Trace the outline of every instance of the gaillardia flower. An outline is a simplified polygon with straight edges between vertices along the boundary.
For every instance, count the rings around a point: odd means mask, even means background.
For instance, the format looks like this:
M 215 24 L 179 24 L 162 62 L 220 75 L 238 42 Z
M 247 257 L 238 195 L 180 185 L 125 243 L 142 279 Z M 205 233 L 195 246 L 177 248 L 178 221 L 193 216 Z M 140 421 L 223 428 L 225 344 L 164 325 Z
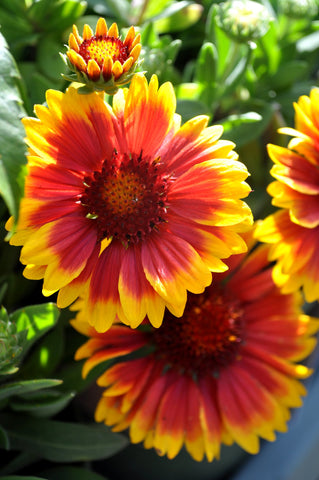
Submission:
M 174 315 L 182 316 L 186 301 L 186 292 L 201 293 L 212 281 L 211 273 L 228 269 L 221 259 L 246 250 L 245 242 L 239 234 L 251 221 L 251 210 L 240 198 L 248 195 L 250 189 L 245 180 L 248 174 L 246 167 L 238 161 L 231 142 L 219 140 L 222 130 L 220 126 L 207 127 L 207 117 L 199 116 L 180 126 L 180 117 L 175 114 L 175 98 L 172 85 L 167 83 L 158 88 L 157 76 L 153 76 L 149 84 L 143 75 L 136 75 L 129 88 L 118 92 L 113 99 L 113 109 L 104 102 L 100 94 L 79 95 L 72 86 L 66 93 L 47 91 L 47 107 L 38 105 L 35 109 L 38 118 L 23 119 L 29 145 L 28 174 L 16 233 L 11 238 L 11 244 L 22 245 L 21 262 L 26 265 L 24 273 L 27 278 L 36 279 L 44 278 L 43 293 L 49 295 L 59 290 L 57 301 L 60 307 L 69 306 L 83 291 L 89 321 L 99 332 L 108 329 L 117 315 L 123 322 L 135 327 L 147 316 L 154 326 L 160 326 L 166 305 Z
M 132 443 L 144 442 L 145 448 L 155 448 L 158 453 L 173 459 L 184 445 L 193 458 L 200 461 L 206 456 L 209 461 L 219 456 L 221 443 L 229 444 L 236 442 L 249 453 L 257 453 L 259 449 L 259 438 L 275 441 L 275 431 L 286 432 L 291 407 L 299 407 L 306 391 L 299 379 L 306 378 L 311 372 L 306 366 L 296 363 L 305 358 L 315 347 L 313 335 L 318 329 L 319 321 L 301 313 L 301 295 L 299 291 L 285 296 L 273 282 L 268 257 L 269 245 L 262 245 L 245 257 L 241 255 L 231 257 L 228 275 L 217 274 L 215 284 L 207 288 L 202 295 L 190 295 L 183 317 L 177 319 L 167 312 L 161 327 L 156 329 L 146 324 L 134 330 L 122 325 L 113 325 L 106 333 L 97 333 L 88 323 L 81 309 L 72 324 L 80 332 L 91 338 L 77 350 L 76 359 L 88 358 L 83 365 L 83 377 L 99 363 L 112 359 L 112 365 L 108 364 L 97 382 L 104 390 L 95 412 L 95 419 L 112 427 L 115 432 L 128 429 Z
M 256 234 L 261 241 L 273 244 L 270 253 L 270 258 L 277 262 L 273 272 L 275 282 L 284 289 L 286 293 L 302 287 L 307 301 L 311 302 L 319 298 L 319 256 L 317 247 L 319 242 L 319 125 L 319 89 L 314 87 L 309 96 L 301 96 L 295 106 L 295 129 L 289 128 L 281 128 L 279 132 L 294 136 L 290 141 L 287 148 L 274 145 L 268 145 L 269 154 L 275 165 L 271 168 L 271 174 L 276 180 L 269 185 L 268 191 L 273 198 L 272 202 L 275 206 L 280 207 L 279 211 L 265 219 L 257 229 Z
M 89 90 L 103 90 L 109 94 L 115 94 L 119 86 L 126 84 L 130 81 L 138 65 L 137 61 L 141 50 L 140 38 L 140 34 L 135 34 L 135 30 L 133 26 L 130 27 L 124 40 L 120 40 L 117 24 L 113 23 L 108 31 L 107 25 L 104 19 L 100 18 L 97 23 L 96 27 L 95 36 L 89 25 L 85 24 L 83 31 L 83 37 L 80 36 L 77 27 L 73 24 L 73 32 L 69 35 L 68 49 L 65 55 L 61 55 L 67 65 L 73 73 L 69 75 L 63 75 L 67 80 L 83 83 Z

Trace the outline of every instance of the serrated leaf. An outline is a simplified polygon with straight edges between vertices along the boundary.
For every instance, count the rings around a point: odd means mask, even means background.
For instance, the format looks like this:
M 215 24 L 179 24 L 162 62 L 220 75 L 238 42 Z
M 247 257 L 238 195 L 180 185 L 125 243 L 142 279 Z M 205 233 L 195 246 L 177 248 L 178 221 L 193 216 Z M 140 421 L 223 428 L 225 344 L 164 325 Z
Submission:
M 1 114 L 0 119 L 0 192 L 11 214 L 17 219 L 18 217 L 19 204 L 24 190 L 24 179 L 26 171 L 26 161 L 25 154 L 26 148 L 24 142 L 25 132 L 20 120 L 25 115 L 20 94 L 19 95 L 18 83 L 20 76 L 15 64 L 14 60 L 9 51 L 8 46 L 4 38 L 0 32 L 0 110 Z
M 50 388 L 62 384 L 61 380 L 55 379 L 36 379 L 34 380 L 29 380 L 17 382 L 8 383 L 0 386 L 0 399 L 2 400 L 10 397 L 14 395 L 24 394 L 28 392 L 36 391 L 47 388 Z
M 128 440 L 123 435 L 112 433 L 105 425 L 93 424 L 86 425 L 68 422 L 64 422 L 10 414 L 7 413 L 0 415 L 0 423 L 5 428 L 8 433 L 12 449 L 28 451 L 32 454 L 35 453 L 45 459 L 55 462 L 65 462 L 88 461 L 108 458 L 121 450 L 128 444 Z

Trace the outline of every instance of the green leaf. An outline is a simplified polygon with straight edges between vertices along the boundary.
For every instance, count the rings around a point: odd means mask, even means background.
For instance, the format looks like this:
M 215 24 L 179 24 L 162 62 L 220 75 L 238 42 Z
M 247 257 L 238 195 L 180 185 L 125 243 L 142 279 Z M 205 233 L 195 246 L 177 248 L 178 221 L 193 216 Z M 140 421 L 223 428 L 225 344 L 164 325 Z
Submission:
M 63 80 L 56 80 L 55 82 L 38 71 L 37 67 L 35 63 L 30 61 L 31 62 L 20 62 L 19 66 L 20 68 L 21 74 L 24 80 L 28 94 L 28 99 L 33 108 L 33 104 L 42 104 L 45 100 L 45 95 L 46 91 L 50 88 L 55 88 L 59 87 L 63 84 Z M 63 64 L 61 61 L 62 65 L 63 70 Z
M 70 26 L 85 12 L 86 8 L 86 1 L 76 0 L 63 0 L 52 2 L 52 0 L 48 0 L 47 2 L 50 7 L 49 14 L 47 14 L 47 28 L 51 31 L 55 33 L 58 31 L 63 32 L 66 28 Z
M 302 79 L 307 77 L 308 72 L 310 67 L 306 61 L 292 60 L 293 61 L 286 62 L 281 65 L 275 75 L 271 79 L 271 86 L 274 90 L 285 89 L 289 88 L 293 84 Z
M 188 6 L 191 5 L 191 2 L 186 0 L 180 0 L 182 1 L 174 2 L 170 3 L 170 5 L 155 16 L 151 18 L 148 18 L 148 20 L 154 21 L 154 22 L 161 19 L 164 19 L 173 15 L 174 15 Z
M 186 6 L 180 10 L 165 18 L 160 19 L 154 22 L 155 23 L 155 27 L 158 33 L 164 33 L 181 31 L 186 29 L 190 27 L 196 23 L 200 18 L 202 14 L 203 8 L 201 5 L 197 4 L 186 5 Z
M 178 100 L 177 103 L 177 113 L 179 113 L 182 117 L 183 122 L 185 122 L 195 116 L 200 115 L 208 115 L 208 107 L 203 102 L 194 100 Z
M 11 461 L 4 465 L 0 465 L 0 477 L 2 480 L 4 475 L 9 475 L 14 474 L 19 471 L 24 471 L 25 468 L 28 467 L 41 459 L 37 455 L 33 455 L 28 452 L 22 452 L 16 454 Z
M 10 448 L 10 443 L 9 438 L 7 432 L 3 429 L 1 425 L 0 426 L 0 448 L 7 450 L 11 449 Z
M 32 27 L 27 20 L 23 3 L 19 0 L 17 2 L 12 0 L 11 4 L 12 10 L 4 5 L 5 1 L 1 1 L 0 12 L 0 19 L 1 31 L 12 49 L 12 54 L 15 55 L 21 48 L 28 44 L 28 40 L 32 34 Z
M 216 24 L 215 16 L 218 8 L 216 4 L 213 4 L 209 11 L 207 20 L 206 25 L 206 36 L 208 40 L 214 44 L 217 50 L 218 68 L 218 77 L 221 77 L 225 70 L 227 62 L 229 58 L 229 54 L 231 49 L 234 45 L 228 36 Z
M 147 5 L 145 10 L 142 16 L 142 21 L 144 22 L 152 17 L 153 17 L 159 14 L 172 3 L 172 0 L 149 0 L 146 5 Z M 144 8 L 144 5 L 141 7 Z
M 178 100 L 194 100 L 199 98 L 203 88 L 203 86 L 198 84 L 194 82 L 186 82 L 180 84 L 176 86 L 176 95 Z
M 130 3 L 126 0 L 109 0 L 105 3 L 107 3 L 107 7 L 111 10 L 117 19 L 122 20 L 125 24 L 129 24 L 131 23 L 130 18 L 131 11 L 131 7 Z
M 2 400 L 6 398 L 10 397 L 14 395 L 24 394 L 28 392 L 36 391 L 47 388 L 50 388 L 62 384 L 61 380 L 53 379 L 37 379 L 33 380 L 29 380 L 17 382 L 8 383 L 0 386 L 0 399 Z
M 88 469 L 76 467 L 68 466 L 62 466 L 60 467 L 53 468 L 49 470 L 45 470 L 42 474 L 44 474 L 47 480 L 107 480 L 106 477 L 100 475 Z
M 263 60 L 267 66 L 267 70 L 269 74 L 274 74 L 277 70 L 279 66 L 282 57 L 282 53 L 280 47 L 277 36 L 277 24 L 275 21 L 270 23 L 270 27 L 267 33 L 257 41 L 258 51 L 260 48 Z
M 215 45 L 211 43 L 207 42 L 202 45 L 196 64 L 195 78 L 197 82 L 209 85 L 211 88 L 215 85 L 217 73 L 217 51 Z
M 15 415 L 7 413 L 0 415 L 0 423 L 7 430 L 12 449 L 17 450 L 24 450 L 33 454 L 35 453 L 45 459 L 56 462 L 65 462 L 88 461 L 108 458 L 121 450 L 129 443 L 125 436 L 113 433 L 104 425 L 92 424 L 88 425 L 50 420 L 33 418 L 25 416 Z
M 225 79 L 225 88 L 223 91 L 223 96 L 227 96 L 231 94 L 243 78 L 250 61 L 251 55 L 251 49 L 248 48 L 247 55 L 243 56 L 234 67 L 231 73 Z
M 1 480 L 46 480 L 46 479 L 42 477 L 28 476 L 10 475 L 9 476 L 5 476 L 1 477 Z
M 26 395 L 14 399 L 10 401 L 10 408 L 16 411 L 25 412 L 36 417 L 50 417 L 57 414 L 67 406 L 74 397 L 74 392 L 67 393 L 63 393 L 56 391 L 43 391 L 43 392 Z
M 28 357 L 23 362 L 20 368 L 20 375 L 24 378 L 46 378 L 51 376 L 55 376 L 54 372 L 60 363 L 64 352 L 65 346 L 64 329 L 62 323 L 60 322 L 49 332 L 45 336 L 41 341 L 37 343 Z
M 51 80 L 62 85 L 63 81 L 60 73 L 67 73 L 67 69 L 65 65 L 61 60 L 59 53 L 61 49 L 61 42 L 50 36 L 46 36 L 39 43 L 37 50 L 37 54 L 36 63 L 38 67 L 40 72 Z M 58 88 L 58 84 L 57 86 L 54 88 Z
M 74 23 L 84 12 L 86 8 L 86 1 L 70 0 L 57 0 L 53 2 L 50 0 L 38 0 L 32 4 L 28 11 L 28 17 L 31 23 L 37 26 L 38 29 L 47 32 L 63 32 L 66 28 Z
M 255 112 L 248 112 L 248 113 L 236 115 L 232 115 L 223 120 L 220 124 L 224 127 L 224 131 L 223 138 L 228 139 L 234 142 L 237 146 L 241 146 L 252 140 L 256 136 L 255 132 L 260 133 L 257 129 L 257 125 L 262 122 L 262 116 Z
M 0 192 L 10 212 L 17 221 L 20 200 L 23 194 L 24 188 L 24 179 L 26 171 L 25 164 L 26 164 L 24 139 L 25 133 L 20 120 L 25 114 L 22 106 L 22 102 L 18 87 L 18 83 L 20 76 L 13 58 L 10 54 L 4 37 L 0 33 L 0 62 L 1 66 L 0 75 L 0 110 L 1 114 L 0 119 Z
M 28 330 L 27 343 L 25 350 L 26 351 L 41 337 L 53 327 L 57 322 L 59 315 L 59 310 L 55 304 L 50 302 L 48 303 L 28 306 L 17 310 L 10 315 L 10 320 L 16 324 L 18 333 L 19 331 Z

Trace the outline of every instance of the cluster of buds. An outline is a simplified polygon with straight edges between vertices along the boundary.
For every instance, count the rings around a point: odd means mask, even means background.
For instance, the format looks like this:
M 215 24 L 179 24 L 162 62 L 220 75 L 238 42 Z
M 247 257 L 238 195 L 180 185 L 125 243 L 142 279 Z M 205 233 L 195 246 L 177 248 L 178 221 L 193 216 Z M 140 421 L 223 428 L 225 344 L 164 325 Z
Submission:
M 82 38 L 79 34 L 77 27 L 73 25 L 73 32 L 69 35 L 68 49 L 66 53 L 61 55 L 68 67 L 73 73 L 63 76 L 66 80 L 79 82 L 84 85 L 81 92 L 86 92 L 95 90 L 100 91 L 104 91 L 111 95 L 115 94 L 119 87 L 128 83 L 131 79 L 139 65 L 138 59 L 141 49 L 140 38 L 140 34 L 136 34 L 133 25 L 129 29 L 123 42 L 120 37 L 117 24 L 113 23 L 109 29 L 104 19 L 100 18 L 97 23 L 95 33 L 94 33 L 89 25 L 84 25 Z
M 0 375 L 6 375 L 15 373 L 18 369 L 18 364 L 21 358 L 21 356 L 24 350 L 23 348 L 27 335 L 27 329 L 17 333 L 17 328 L 15 324 L 9 320 L 6 315 L 1 315 L 2 317 L 0 320 Z

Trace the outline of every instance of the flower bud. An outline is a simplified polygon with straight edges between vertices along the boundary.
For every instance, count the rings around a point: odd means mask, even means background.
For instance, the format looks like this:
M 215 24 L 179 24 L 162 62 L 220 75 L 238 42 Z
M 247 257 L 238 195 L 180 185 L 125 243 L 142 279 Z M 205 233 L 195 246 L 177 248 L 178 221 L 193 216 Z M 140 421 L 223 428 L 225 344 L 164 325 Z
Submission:
M 124 85 L 130 81 L 138 65 L 137 61 L 141 51 L 140 34 L 136 34 L 133 26 L 130 27 L 123 42 L 119 36 L 117 24 L 113 23 L 109 29 L 104 19 L 100 18 L 97 23 L 95 33 L 92 30 L 88 24 L 84 25 L 82 37 L 79 34 L 77 27 L 73 24 L 73 32 L 69 35 L 68 49 L 65 55 L 61 54 L 62 58 L 73 73 L 68 75 L 62 75 L 66 80 L 82 83 L 86 88 L 81 91 L 94 91 L 92 90 L 104 91 L 111 95 L 115 94 L 120 86 Z
M 249 0 L 232 0 L 216 5 L 216 23 L 227 35 L 237 42 L 246 42 L 260 38 L 267 32 L 271 18 L 267 9 L 262 5 L 256 2 Z

